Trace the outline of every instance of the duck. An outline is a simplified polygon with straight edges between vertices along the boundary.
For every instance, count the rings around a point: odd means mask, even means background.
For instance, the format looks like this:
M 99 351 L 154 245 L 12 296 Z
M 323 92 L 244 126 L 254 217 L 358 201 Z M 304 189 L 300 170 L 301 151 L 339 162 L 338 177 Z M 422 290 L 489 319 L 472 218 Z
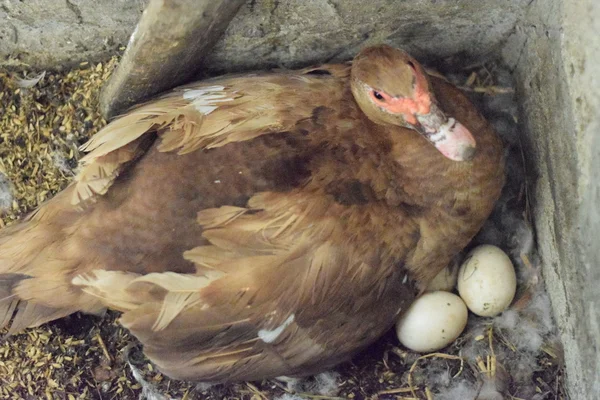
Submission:
M 71 184 L 17 223 L 0 230 L 0 328 L 8 328 L 8 335 L 78 312 L 97 314 L 109 309 L 121 312 L 119 322 L 142 343 L 146 355 L 163 373 L 174 379 L 221 383 L 313 375 L 343 363 L 384 335 L 427 285 L 469 242 L 489 216 L 504 184 L 503 148 L 498 135 L 460 90 L 424 67 L 405 51 L 386 45 L 365 47 L 348 63 L 319 65 L 296 70 L 273 70 L 220 76 L 178 87 L 128 111 L 114 120 L 83 145 L 78 172 Z

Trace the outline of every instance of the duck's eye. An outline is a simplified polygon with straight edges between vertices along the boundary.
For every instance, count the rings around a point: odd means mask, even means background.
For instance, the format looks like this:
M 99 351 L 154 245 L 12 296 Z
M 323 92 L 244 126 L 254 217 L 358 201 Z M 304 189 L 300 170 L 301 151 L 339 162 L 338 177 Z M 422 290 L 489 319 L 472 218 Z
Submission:
M 380 93 L 377 91 L 373 90 L 372 93 L 373 97 L 380 101 L 384 101 L 384 96 Z

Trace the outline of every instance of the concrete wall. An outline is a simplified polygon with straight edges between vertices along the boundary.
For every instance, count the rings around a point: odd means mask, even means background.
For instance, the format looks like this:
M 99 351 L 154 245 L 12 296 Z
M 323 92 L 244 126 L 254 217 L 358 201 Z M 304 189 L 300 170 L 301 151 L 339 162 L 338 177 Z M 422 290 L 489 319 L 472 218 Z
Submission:
M 600 397 L 600 320 L 600 193 L 600 42 L 600 4 L 595 0 L 533 0 L 507 43 L 503 53 L 507 62 L 515 68 L 526 142 L 528 163 L 536 178 L 531 191 L 534 208 L 535 225 L 544 268 L 544 276 L 564 345 L 568 387 L 571 399 L 594 399 Z

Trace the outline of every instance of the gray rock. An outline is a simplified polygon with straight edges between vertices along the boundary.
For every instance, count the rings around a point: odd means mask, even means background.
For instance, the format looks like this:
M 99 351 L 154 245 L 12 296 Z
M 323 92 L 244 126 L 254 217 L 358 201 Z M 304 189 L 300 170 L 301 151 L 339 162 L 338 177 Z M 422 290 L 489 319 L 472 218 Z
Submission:
M 506 60 L 515 69 L 522 112 L 522 125 L 525 129 L 524 141 L 528 144 L 527 158 L 534 177 L 531 189 L 537 238 L 542 259 L 544 276 L 565 350 L 568 389 L 571 399 L 596 399 L 600 392 L 600 282 L 600 146 L 600 4 L 594 0 L 550 0 L 531 2 L 524 19 L 520 21 L 513 35 L 509 39 L 503 53 Z
M 0 4 L 0 64 L 15 64 L 15 59 L 39 69 L 58 69 L 82 62 L 100 60 L 113 53 L 119 47 L 125 45 L 138 20 L 145 5 L 145 0 L 29 0 L 25 1 L 11 0 L 2 0 Z
M 526 0 L 501 1 L 491 0 L 472 0 L 402 1 L 380 0 L 247 0 L 206 62 L 208 68 L 220 70 L 242 70 L 277 65 L 293 66 L 326 60 L 348 59 L 362 46 L 372 43 L 383 42 L 402 46 L 419 57 L 463 54 L 469 57 L 477 57 L 492 52 L 511 31 Z M 0 13 L 0 61 L 10 56 L 38 68 L 55 68 L 80 62 L 100 60 L 116 47 L 126 45 L 147 0 L 31 0 L 25 1 L 3 0 Z
M 272 65 L 283 65 L 289 67 L 327 60 L 335 61 L 350 59 L 362 46 L 383 42 L 405 48 L 417 57 L 442 57 L 459 54 L 474 58 L 493 52 L 513 27 L 526 1 L 465 0 L 409 1 L 372 0 L 319 0 L 297 1 L 257 0 L 249 2 L 238 13 L 206 62 L 207 68 L 234 70 L 252 69 Z

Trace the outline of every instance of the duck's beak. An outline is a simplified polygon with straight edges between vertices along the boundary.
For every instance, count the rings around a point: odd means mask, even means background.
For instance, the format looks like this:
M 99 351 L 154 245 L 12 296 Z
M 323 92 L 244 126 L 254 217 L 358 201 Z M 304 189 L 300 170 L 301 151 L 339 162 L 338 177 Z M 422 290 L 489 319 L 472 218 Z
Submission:
M 452 118 L 448 118 L 435 104 L 431 104 L 428 114 L 415 114 L 416 119 L 419 123 L 414 127 L 440 151 L 443 155 L 452 160 L 457 161 L 469 161 L 474 157 L 476 150 L 476 142 L 472 134 L 464 125 Z

